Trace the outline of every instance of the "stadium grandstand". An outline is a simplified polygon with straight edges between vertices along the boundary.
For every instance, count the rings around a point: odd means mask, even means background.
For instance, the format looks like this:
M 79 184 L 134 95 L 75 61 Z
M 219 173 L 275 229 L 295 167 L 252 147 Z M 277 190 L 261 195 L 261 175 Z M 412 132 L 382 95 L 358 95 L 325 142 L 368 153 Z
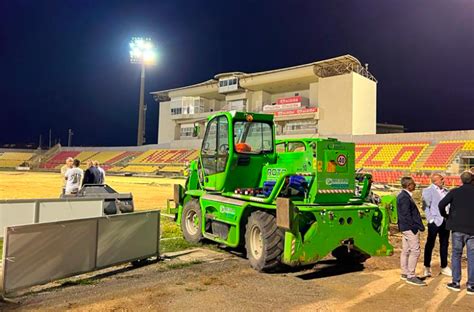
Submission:
M 398 184 L 403 175 L 413 176 L 418 184 L 425 185 L 430 183 L 429 176 L 435 172 L 447 173 L 446 182 L 447 186 L 455 186 L 460 184 L 459 173 L 474 166 L 474 131 L 456 132 L 409 133 L 397 134 L 390 134 L 367 136 L 360 138 L 356 135 L 351 139 L 356 142 L 356 168 L 372 173 L 375 182 L 387 184 Z M 29 161 L 33 169 L 52 171 L 58 171 L 68 157 L 80 159 L 84 167 L 87 160 L 98 160 L 104 169 L 113 174 L 158 175 L 184 175 L 189 162 L 197 158 L 199 154 L 198 149 L 177 149 L 163 148 L 152 146 L 107 148 L 93 147 L 75 148 L 61 147 L 49 155 L 43 154 L 39 162 L 30 162 L 38 156 L 33 152 L 0 152 L 0 168 L 11 169 Z M 456 136 L 456 140 L 445 139 Z M 465 137 L 470 139 L 459 139 Z M 341 138 L 347 141 L 348 138 Z

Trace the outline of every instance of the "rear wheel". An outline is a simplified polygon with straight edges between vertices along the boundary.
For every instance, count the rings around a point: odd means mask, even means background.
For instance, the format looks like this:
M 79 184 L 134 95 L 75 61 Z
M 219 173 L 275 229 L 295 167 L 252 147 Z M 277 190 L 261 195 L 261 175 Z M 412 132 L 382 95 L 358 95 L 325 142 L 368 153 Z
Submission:
M 245 237 L 247 256 L 252 267 L 259 271 L 265 271 L 267 272 L 276 270 L 280 266 L 284 245 L 284 234 L 282 230 L 277 227 L 275 217 L 268 213 L 261 211 L 254 211 L 249 218 L 246 227 Z
M 184 236 L 187 241 L 193 243 L 197 243 L 203 239 L 201 228 L 202 228 L 202 216 L 201 209 L 199 203 L 197 199 L 191 199 L 184 206 L 181 218 L 181 228 Z

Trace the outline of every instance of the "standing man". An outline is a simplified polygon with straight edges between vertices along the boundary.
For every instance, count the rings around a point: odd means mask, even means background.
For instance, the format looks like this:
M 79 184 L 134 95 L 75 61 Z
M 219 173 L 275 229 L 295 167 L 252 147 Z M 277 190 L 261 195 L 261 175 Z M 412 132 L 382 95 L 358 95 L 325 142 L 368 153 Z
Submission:
M 436 238 L 439 234 L 441 270 L 441 274 L 448 276 L 452 276 L 451 270 L 448 266 L 448 260 L 449 232 L 446 228 L 446 222 L 444 217 L 440 213 L 438 206 L 441 199 L 445 197 L 448 191 L 444 186 L 444 177 L 440 174 L 436 173 L 431 176 L 432 184 L 427 188 L 423 190 L 422 195 L 423 208 L 428 222 L 428 234 L 424 252 L 424 276 L 429 278 L 432 274 L 431 267 L 432 252 L 436 241 Z
M 65 175 L 68 169 L 71 169 L 73 166 L 73 158 L 69 157 L 68 157 L 65 162 L 65 164 L 61 167 L 60 171 L 62 184 L 62 195 L 66 194 L 65 193 L 66 184 Z
M 100 174 L 100 178 L 101 178 L 98 184 L 105 184 L 105 171 L 101 166 L 100 168 L 100 163 L 96 160 L 94 160 L 93 163 L 95 167 L 99 170 Z
M 450 191 L 439 203 L 440 214 L 447 218 L 447 229 L 452 231 L 452 257 L 451 262 L 453 270 L 452 274 L 453 278 L 451 283 L 447 284 L 447 288 L 454 291 L 460 291 L 461 271 L 461 259 L 464 247 L 465 245 L 467 250 L 468 270 L 467 295 L 474 295 L 474 194 L 473 175 L 467 171 L 462 173 L 460 177 L 463 185 Z M 449 214 L 446 211 L 446 206 L 450 203 Z
M 401 272 L 401 279 L 406 280 L 407 283 L 417 286 L 426 286 L 427 284 L 421 279 L 415 275 L 416 267 L 420 254 L 420 231 L 424 231 L 424 227 L 422 223 L 421 217 L 415 202 L 412 197 L 412 193 L 417 187 L 412 177 L 402 177 L 401 181 L 401 185 L 403 189 L 397 197 L 398 221 L 398 225 L 399 229 L 402 233 Z
M 90 160 L 88 161 L 87 162 L 87 167 L 88 167 L 84 173 L 84 178 L 82 182 L 82 186 L 86 185 L 87 184 L 100 184 L 101 176 L 100 171 L 96 168 L 91 160 Z
M 74 195 L 78 193 L 81 184 L 81 180 L 83 176 L 83 170 L 79 168 L 81 162 L 77 159 L 73 159 L 73 167 L 67 170 L 67 171 L 64 178 L 66 181 L 66 185 L 65 194 L 68 195 Z

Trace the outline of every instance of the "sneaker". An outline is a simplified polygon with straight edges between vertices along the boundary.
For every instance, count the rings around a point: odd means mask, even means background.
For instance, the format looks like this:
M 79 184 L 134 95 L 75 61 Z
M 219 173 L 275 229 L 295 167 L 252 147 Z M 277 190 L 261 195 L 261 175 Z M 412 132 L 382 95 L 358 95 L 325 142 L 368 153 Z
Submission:
M 441 268 L 441 274 L 442 274 L 446 276 L 452 277 L 452 271 L 450 267 L 444 267 L 446 268 Z
M 451 290 L 454 291 L 459 292 L 460 290 L 460 285 L 461 284 L 457 283 L 452 282 L 452 283 L 447 284 L 446 287 Z
M 430 277 L 432 276 L 431 269 L 430 267 L 424 267 L 424 277 Z
M 469 286 L 468 284 L 466 291 L 468 295 L 474 295 L 474 286 Z
M 408 278 L 407 278 L 406 282 L 409 284 L 417 286 L 427 286 L 427 285 L 424 281 L 419 278 L 415 276 L 416 277 Z
M 401 274 L 400 278 L 401 280 L 405 280 L 406 282 L 407 278 L 407 274 Z

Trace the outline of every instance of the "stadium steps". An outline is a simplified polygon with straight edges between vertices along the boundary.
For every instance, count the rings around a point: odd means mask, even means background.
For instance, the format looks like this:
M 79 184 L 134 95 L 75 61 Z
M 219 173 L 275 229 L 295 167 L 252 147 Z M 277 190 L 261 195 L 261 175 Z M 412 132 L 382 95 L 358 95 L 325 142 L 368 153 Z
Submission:
M 43 154 L 41 155 L 39 155 L 38 154 L 40 163 L 46 163 L 53 159 L 55 156 L 61 152 L 61 145 L 59 144 L 57 144 Z
M 415 163 L 414 167 L 413 165 L 413 171 L 422 170 L 423 165 L 431 154 L 432 154 L 436 146 L 437 145 L 429 145 L 423 152 L 419 157 Z
M 116 172 L 121 171 L 121 169 L 125 167 L 130 163 L 139 155 L 142 153 L 140 152 L 131 152 L 127 151 L 113 158 L 106 162 L 106 170 L 108 170 L 112 172 Z

